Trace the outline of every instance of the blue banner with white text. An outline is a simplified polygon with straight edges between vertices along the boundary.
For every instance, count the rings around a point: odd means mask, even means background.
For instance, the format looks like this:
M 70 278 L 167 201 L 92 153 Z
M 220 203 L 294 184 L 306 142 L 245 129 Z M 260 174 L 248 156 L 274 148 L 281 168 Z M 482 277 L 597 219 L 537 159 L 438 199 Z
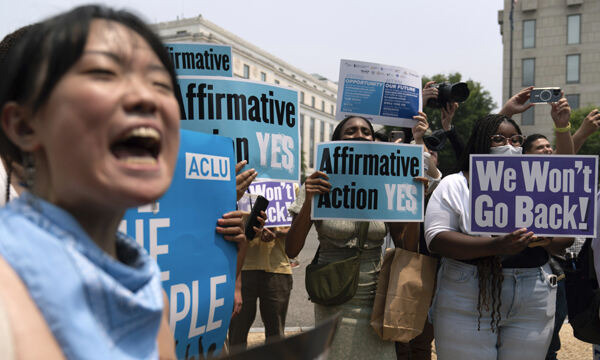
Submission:
M 316 161 L 317 169 L 328 174 L 331 187 L 329 193 L 314 195 L 311 219 L 344 219 L 362 221 L 374 220 L 383 221 L 423 221 L 424 188 L 423 184 L 414 180 L 415 177 L 422 176 L 422 158 L 423 146 L 417 145 L 359 141 L 336 141 L 317 144 Z
M 298 117 L 298 98 L 297 91 L 267 84 L 213 77 L 179 78 L 179 88 L 183 101 L 183 108 L 181 127 L 185 129 L 230 137 L 234 140 L 236 162 L 247 160 L 246 169 L 253 168 L 258 172 L 258 177 L 262 179 L 299 181 L 300 173 L 300 152 Z
M 232 63 L 231 46 L 225 45 L 210 44 L 190 43 L 164 43 L 165 47 L 170 56 L 172 62 L 177 76 L 215 76 L 232 77 Z
M 223 236 L 216 233 L 217 221 L 224 213 L 235 210 L 236 203 L 235 176 L 232 142 L 229 138 L 182 130 L 180 148 L 172 184 L 164 196 L 154 204 L 128 210 L 119 229 L 135 238 L 157 261 L 161 270 L 162 285 L 169 299 L 169 324 L 175 336 L 177 357 L 181 359 L 204 356 L 211 352 L 215 355 L 219 353 L 225 341 L 233 307 L 236 270 L 237 250 L 235 244 L 224 240 Z

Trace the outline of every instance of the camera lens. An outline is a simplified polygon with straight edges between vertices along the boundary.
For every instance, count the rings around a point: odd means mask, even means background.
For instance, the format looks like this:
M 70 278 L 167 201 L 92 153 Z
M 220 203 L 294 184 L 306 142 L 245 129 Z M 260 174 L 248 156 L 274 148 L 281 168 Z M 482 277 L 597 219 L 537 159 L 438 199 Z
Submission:
M 550 100 L 552 96 L 552 95 L 551 91 L 547 90 L 542 90 L 539 95 L 540 100 L 546 102 Z

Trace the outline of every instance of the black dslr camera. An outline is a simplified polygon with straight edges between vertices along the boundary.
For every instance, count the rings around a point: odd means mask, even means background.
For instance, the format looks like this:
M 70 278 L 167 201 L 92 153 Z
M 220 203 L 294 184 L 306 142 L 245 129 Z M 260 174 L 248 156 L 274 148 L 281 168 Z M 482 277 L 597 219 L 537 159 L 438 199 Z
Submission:
M 438 88 L 438 98 L 429 98 L 426 105 L 429 107 L 436 108 L 441 108 L 445 107 L 447 103 L 451 102 L 455 102 L 459 103 L 465 101 L 468 97 L 470 92 L 466 83 L 462 82 L 455 83 L 445 82 L 441 82 L 443 83 L 434 84 L 430 87 Z

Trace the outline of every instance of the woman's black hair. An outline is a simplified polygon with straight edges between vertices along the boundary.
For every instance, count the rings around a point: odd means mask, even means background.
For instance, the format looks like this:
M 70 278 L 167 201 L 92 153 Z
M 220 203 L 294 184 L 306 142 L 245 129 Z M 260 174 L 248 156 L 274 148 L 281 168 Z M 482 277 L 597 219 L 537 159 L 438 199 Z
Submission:
M 331 137 L 331 141 L 336 141 L 341 140 L 342 133 L 341 135 L 342 128 L 347 121 L 352 118 L 359 118 L 364 120 L 368 125 L 371 131 L 371 134 L 374 134 L 375 132 L 372 125 L 370 121 L 364 117 L 360 116 L 351 115 L 346 117 L 341 121 L 340 121 L 334 130 L 332 135 Z
M 103 19 L 122 24 L 140 35 L 148 44 L 170 75 L 173 88 L 177 85 L 175 73 L 169 55 L 158 36 L 137 16 L 125 10 L 117 10 L 99 5 L 86 5 L 58 15 L 35 25 L 34 29 L 27 32 L 12 49 L 4 61 L 0 73 L 0 110 L 9 100 L 29 105 L 34 114 L 46 102 L 55 86 L 64 75 L 80 58 L 87 41 L 91 21 L 97 19 Z M 0 130 L 0 150 L 5 158 L 10 161 L 22 162 L 20 150 Z M 178 95 L 178 102 L 182 105 Z
M 463 151 L 458 166 L 460 171 L 469 171 L 470 154 L 488 154 L 491 147 L 491 136 L 495 135 L 499 127 L 502 122 L 507 122 L 514 126 L 518 133 L 518 134 L 522 134 L 521 129 L 515 121 L 508 117 L 498 114 L 491 114 L 477 120 L 474 125 L 468 142 Z
M 502 305 L 501 296 L 502 285 L 504 278 L 502 272 L 502 258 L 499 256 L 490 256 L 477 259 L 476 263 L 478 274 L 478 282 L 479 290 L 477 307 L 478 315 L 478 331 L 480 328 L 480 321 L 483 313 L 489 310 L 491 321 L 490 323 L 492 332 L 498 331 L 498 325 L 501 320 L 501 316 L 500 309 Z M 477 120 L 472 129 L 471 135 L 459 161 L 459 170 L 465 171 L 469 171 L 470 154 L 489 154 L 491 146 L 491 136 L 495 135 L 501 123 L 507 122 L 514 126 L 518 134 L 522 134 L 521 129 L 515 121 L 508 117 L 498 114 L 491 114 Z

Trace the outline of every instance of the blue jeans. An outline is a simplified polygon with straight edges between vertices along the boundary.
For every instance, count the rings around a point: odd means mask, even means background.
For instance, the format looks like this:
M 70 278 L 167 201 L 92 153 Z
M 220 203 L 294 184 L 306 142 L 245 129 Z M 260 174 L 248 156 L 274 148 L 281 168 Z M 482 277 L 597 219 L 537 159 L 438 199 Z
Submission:
M 557 352 L 561 349 L 561 344 L 559 334 L 561 328 L 567 316 L 568 309 L 567 307 L 566 294 L 565 281 L 563 280 L 558 282 L 557 291 L 556 311 L 554 327 L 552 339 L 546 356 L 546 360 L 557 360 Z
M 500 313 L 501 317 L 497 332 L 492 332 L 490 311 L 482 310 L 479 331 L 477 309 L 479 286 L 476 266 L 443 257 L 438 276 L 436 293 L 431 312 L 434 328 L 437 355 L 440 360 L 472 359 L 483 360 L 527 360 L 544 359 L 551 339 L 554 322 L 556 295 L 556 283 L 552 284 L 549 280 L 551 273 L 548 265 L 536 268 L 502 269 L 504 279 L 502 285 Z

